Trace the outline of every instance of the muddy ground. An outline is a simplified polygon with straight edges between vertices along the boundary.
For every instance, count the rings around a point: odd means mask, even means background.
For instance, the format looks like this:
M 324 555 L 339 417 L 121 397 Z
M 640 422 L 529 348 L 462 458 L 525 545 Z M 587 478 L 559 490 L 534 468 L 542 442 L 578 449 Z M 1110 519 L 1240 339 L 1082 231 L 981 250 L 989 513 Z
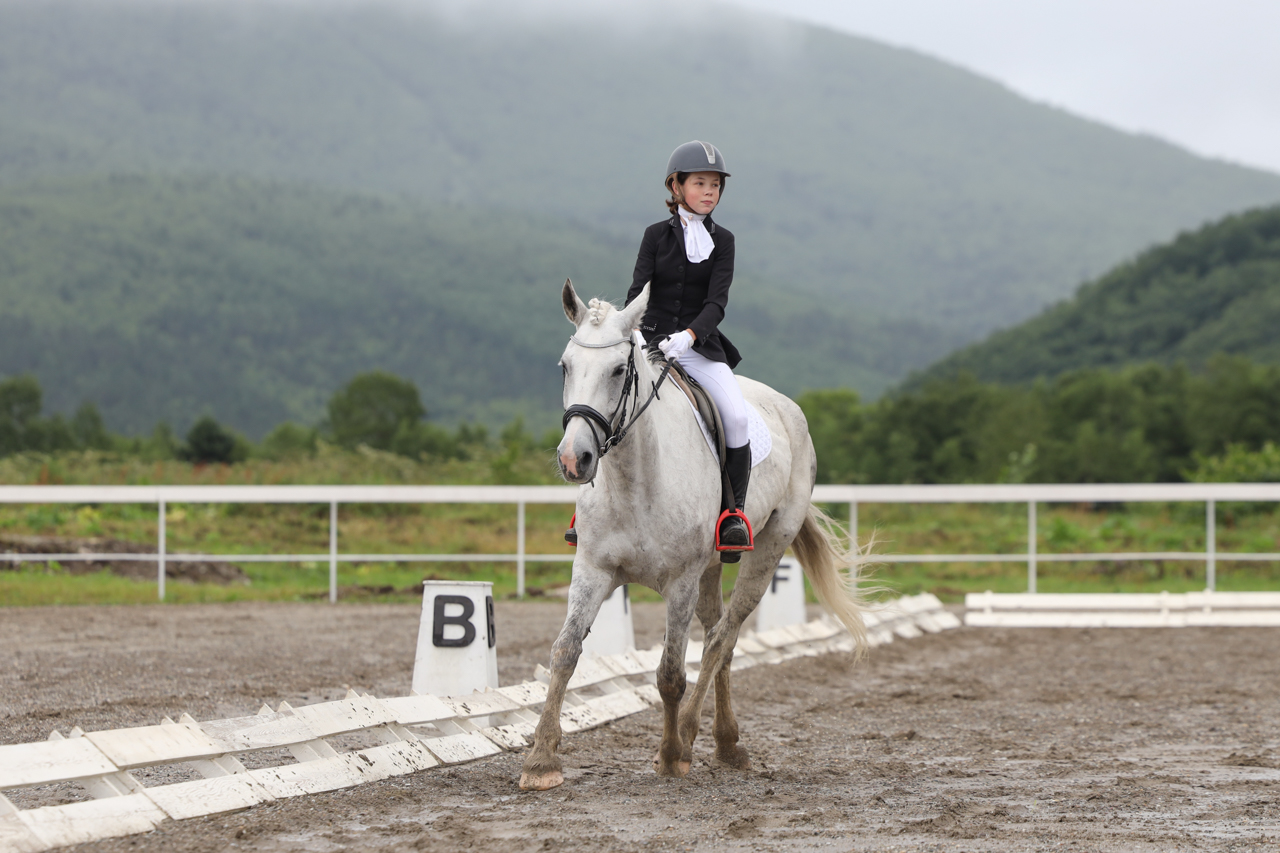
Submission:
M 905 851 L 1244 851 L 1280 849 L 1280 629 L 1016 630 L 963 629 L 880 647 L 857 669 L 837 655 L 735 673 L 737 713 L 756 768 L 745 774 L 710 766 L 708 742 L 699 741 L 692 775 L 681 781 L 656 778 L 649 765 L 661 728 L 655 709 L 565 740 L 566 786 L 547 794 L 524 794 L 516 788 L 521 756 L 509 755 L 339 792 L 284 801 L 231 815 L 168 824 L 156 832 L 76 848 L 106 851 L 525 851 L 810 850 Z M 199 720 L 252 713 L 264 702 L 298 704 L 342 696 L 345 684 L 380 695 L 402 695 L 409 689 L 418 618 L 415 607 L 396 605 L 286 605 L 252 603 L 233 605 L 0 609 L 0 743 L 26 742 L 77 725 L 87 730 L 147 724 L 188 711 Z M 499 604 L 499 646 L 502 683 L 525 679 L 546 657 L 563 612 L 563 603 Z M 636 605 L 637 640 L 645 646 L 661 638 L 661 611 L 654 605 Z M 10 793 L 20 808 L 68 795 L 63 790 Z

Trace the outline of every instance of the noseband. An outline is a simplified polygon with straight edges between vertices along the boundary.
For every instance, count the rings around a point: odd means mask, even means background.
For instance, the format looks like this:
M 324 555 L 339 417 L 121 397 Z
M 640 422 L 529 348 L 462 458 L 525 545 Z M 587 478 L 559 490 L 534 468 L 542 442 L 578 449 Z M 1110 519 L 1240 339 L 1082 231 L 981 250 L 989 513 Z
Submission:
M 657 381 L 653 383 L 651 393 L 643 405 L 638 405 L 638 371 L 635 364 L 635 341 L 630 338 L 599 344 L 587 343 L 572 335 L 570 341 L 585 348 L 606 348 L 626 343 L 630 347 L 623 390 L 618 403 L 609 418 L 592 407 L 584 404 L 573 404 L 566 409 L 562 418 L 562 430 L 572 417 L 582 417 L 589 425 L 598 448 L 598 457 L 602 458 L 614 447 L 621 443 L 630 429 L 658 395 L 659 389 L 671 371 L 671 362 L 667 361 Z M 626 409 L 629 399 L 632 404 L 632 412 L 628 420 Z M 603 442 L 596 430 L 598 424 L 604 436 Z

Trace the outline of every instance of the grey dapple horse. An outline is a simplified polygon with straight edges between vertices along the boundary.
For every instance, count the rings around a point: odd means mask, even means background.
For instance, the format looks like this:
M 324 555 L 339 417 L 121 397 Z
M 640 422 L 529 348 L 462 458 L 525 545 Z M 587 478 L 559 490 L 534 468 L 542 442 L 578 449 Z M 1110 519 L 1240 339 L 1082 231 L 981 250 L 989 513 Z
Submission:
M 786 548 L 793 547 L 817 595 L 865 649 L 864 606 L 852 560 L 810 500 L 816 472 L 816 458 L 803 413 L 791 400 L 757 381 L 739 378 L 746 399 L 760 412 L 772 435 L 772 453 L 753 470 L 746 512 L 754 528 L 755 551 L 744 553 L 727 609 L 722 603 L 721 562 L 715 549 L 713 528 L 721 510 L 721 480 L 718 464 L 701 433 L 689 403 L 674 383 L 667 383 L 649 400 L 665 364 L 659 352 L 645 353 L 632 338 L 648 304 L 648 286 L 625 310 L 596 299 L 585 305 L 567 280 L 562 291 L 563 309 L 576 330 L 561 359 L 564 376 L 563 404 L 591 407 L 611 421 L 612 430 L 629 427 L 602 464 L 603 427 L 582 416 L 570 417 L 557 453 L 563 478 L 582 485 L 575 510 L 579 544 L 573 565 L 566 622 L 553 646 L 548 696 L 519 782 L 522 789 L 545 790 L 563 784 L 559 721 L 566 688 L 581 654 L 582 642 L 605 599 L 621 584 L 640 584 L 658 591 L 666 601 L 666 640 L 656 679 L 664 710 L 664 730 L 654 767 L 661 776 L 681 777 L 689 772 L 704 699 L 715 681 L 715 759 L 743 771 L 751 766 L 730 703 L 730 663 L 742 624 L 759 603 Z M 685 654 L 691 622 L 696 612 L 706 636 L 698 680 L 686 700 Z M 620 407 L 628 377 L 633 379 L 631 405 Z M 650 406 L 630 420 L 647 399 Z

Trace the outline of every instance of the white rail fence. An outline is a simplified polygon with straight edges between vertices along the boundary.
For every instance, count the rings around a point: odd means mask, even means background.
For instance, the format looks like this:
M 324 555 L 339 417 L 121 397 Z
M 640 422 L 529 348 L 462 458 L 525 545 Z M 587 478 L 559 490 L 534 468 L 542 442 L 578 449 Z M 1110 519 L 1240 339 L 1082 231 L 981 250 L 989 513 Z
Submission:
M 1218 592 L 1207 590 L 1193 593 L 1086 593 L 1024 594 L 968 593 L 964 623 L 972 627 L 999 627 L 1020 628 L 1043 627 L 1079 628 L 1214 627 L 1280 627 L 1280 592 Z
M 568 486 L 0 486 L 0 504 L 156 504 L 158 528 L 157 554 L 0 554 L 0 560 L 19 562 L 130 560 L 157 562 L 158 598 L 165 597 L 165 574 L 167 562 L 222 560 L 234 562 L 329 562 L 329 599 L 337 601 L 337 567 L 340 562 L 516 562 L 518 596 L 524 597 L 527 562 L 572 562 L 573 553 L 527 554 L 525 509 L 528 504 L 574 504 L 580 487 Z M 1180 484 L 816 486 L 813 497 L 819 503 L 848 503 L 850 530 L 857 534 L 859 503 L 1025 503 L 1027 507 L 1027 550 L 1022 553 L 980 554 L 876 554 L 876 562 L 1022 562 L 1027 564 L 1027 592 L 1037 592 L 1038 564 L 1046 562 L 1153 560 L 1204 562 L 1207 590 L 1216 589 L 1216 565 L 1223 561 L 1280 562 L 1280 553 L 1220 553 L 1216 546 L 1216 504 L 1235 501 L 1259 502 L 1280 501 L 1280 483 Z M 339 506 L 345 504 L 388 504 L 474 503 L 515 505 L 517 514 L 516 552 L 512 554 L 346 554 L 339 550 Z M 1037 506 L 1042 503 L 1192 502 L 1205 504 L 1205 551 L 1074 553 L 1040 553 L 1037 548 Z M 202 503 L 291 504 L 329 504 L 329 552 L 308 554 L 171 554 L 166 549 L 166 505 Z
M 90 798 L 61 805 L 21 808 L 0 793 L 0 853 L 33 853 L 68 845 L 150 831 L 163 822 L 240 810 L 281 799 L 345 788 L 445 765 L 457 764 L 527 747 L 546 696 L 549 672 L 539 666 L 537 680 L 460 697 L 421 695 L 382 699 L 349 691 L 345 699 L 294 708 L 283 702 L 275 711 L 265 705 L 255 716 L 200 722 L 185 714 L 176 722 L 166 717 L 159 725 L 85 733 L 75 727 L 67 738 L 55 730 L 47 741 L 0 746 L 0 792 L 66 783 L 77 783 Z M 589 729 L 646 709 L 660 701 L 654 682 L 662 647 L 603 657 L 582 657 L 570 685 L 560 723 L 566 734 Z M 853 649 L 854 641 L 842 627 L 824 619 L 741 637 L 734 653 L 733 670 Z M 959 620 L 929 594 L 901 599 L 867 617 L 872 645 L 958 627 Z M 147 786 L 144 773 L 157 767 L 190 779 Z M 686 658 L 692 681 L 703 649 L 691 641 Z

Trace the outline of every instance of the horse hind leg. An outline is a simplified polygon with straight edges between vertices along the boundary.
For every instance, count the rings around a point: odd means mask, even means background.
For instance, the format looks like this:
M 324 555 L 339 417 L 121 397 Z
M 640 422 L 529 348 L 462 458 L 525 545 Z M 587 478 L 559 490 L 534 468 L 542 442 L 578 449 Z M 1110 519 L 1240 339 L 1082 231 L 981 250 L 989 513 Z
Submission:
M 700 581 L 699 594 L 696 614 L 703 628 L 705 637 L 710 638 L 715 627 L 720 621 L 723 613 L 722 566 L 718 559 L 705 569 Z M 691 765 L 693 744 L 699 734 L 703 700 L 695 702 L 706 694 L 695 687 L 695 693 L 681 710 L 679 728 L 684 748 L 682 762 Z M 704 674 L 707 670 L 700 670 L 699 683 L 709 676 Z
M 742 625 L 758 605 L 772 580 L 774 572 L 790 540 L 776 533 L 785 525 L 772 523 L 762 535 L 757 537 L 755 550 L 744 555 L 729 603 L 721 623 L 716 630 L 717 650 L 721 658 L 715 673 L 715 715 L 712 732 L 716 743 L 715 758 L 718 764 L 744 771 L 751 769 L 749 752 L 739 744 L 740 734 L 731 699 L 731 662 Z
M 715 759 L 717 763 L 742 771 L 751 770 L 750 754 L 739 743 L 739 729 L 732 707 L 730 691 L 730 665 L 733 651 L 717 676 L 715 682 L 715 715 L 713 727 L 713 734 L 716 744 Z

